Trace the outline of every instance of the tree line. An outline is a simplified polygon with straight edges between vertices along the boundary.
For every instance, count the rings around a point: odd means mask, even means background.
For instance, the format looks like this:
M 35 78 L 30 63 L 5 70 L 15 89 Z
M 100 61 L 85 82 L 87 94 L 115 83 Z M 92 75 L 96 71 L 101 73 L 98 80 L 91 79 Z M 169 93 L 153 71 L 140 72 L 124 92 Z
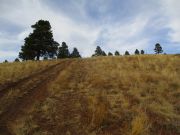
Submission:
M 23 46 L 21 47 L 21 51 L 19 54 L 19 58 L 21 58 L 23 60 L 39 60 L 41 56 L 42 57 L 45 59 L 57 57 L 58 58 L 77 58 L 81 57 L 77 48 L 74 48 L 72 52 L 71 53 L 69 52 L 67 44 L 64 42 L 63 41 L 61 47 L 58 42 L 53 39 L 53 35 L 49 21 L 40 20 L 35 24 L 31 26 L 33 28 L 33 32 L 29 34 L 29 36 L 25 38 L 25 42 Z
M 81 56 L 77 48 L 75 47 L 72 52 L 69 51 L 68 46 L 66 43 L 67 42 L 62 42 L 61 46 L 57 41 L 54 40 L 53 35 L 49 21 L 44 20 L 40 20 L 33 25 L 31 27 L 33 30 L 33 32 L 29 34 L 29 36 L 24 39 L 24 45 L 21 46 L 21 50 L 19 53 L 19 58 L 23 60 L 38 60 L 41 58 L 45 59 L 54 58 L 81 58 Z M 92 56 L 92 57 L 97 56 L 111 56 L 116 55 L 114 56 L 118 56 L 121 54 L 117 51 L 115 51 L 114 54 L 110 52 L 109 51 L 106 55 L 105 51 L 102 50 L 100 46 L 97 46 L 95 52 Z M 158 43 L 157 43 L 154 50 L 156 54 L 162 53 L 163 51 L 161 45 Z M 144 54 L 145 52 L 144 50 L 140 50 L 136 49 L 134 53 L 135 55 Z M 131 54 L 127 51 L 125 51 L 124 55 L 129 55 Z M 19 61 L 18 57 L 17 59 L 16 57 L 15 61 Z
M 92 57 L 97 56 L 114 56 L 112 55 L 116 56 L 120 56 L 119 50 L 118 52 L 117 49 L 114 53 L 114 54 L 110 52 L 109 51 L 106 55 L 105 51 L 104 51 L 99 47 L 101 46 L 97 46 L 95 52 L 92 56 Z M 145 53 L 144 50 L 139 51 L 137 48 L 134 53 L 135 55 L 144 54 Z M 127 51 L 125 51 L 124 55 L 129 55 L 131 54 Z

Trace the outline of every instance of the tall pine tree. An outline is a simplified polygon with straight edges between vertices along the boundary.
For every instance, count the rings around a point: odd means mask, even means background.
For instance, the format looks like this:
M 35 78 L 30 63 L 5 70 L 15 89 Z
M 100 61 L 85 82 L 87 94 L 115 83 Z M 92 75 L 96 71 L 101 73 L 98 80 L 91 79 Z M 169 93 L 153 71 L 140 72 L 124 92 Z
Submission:
M 80 56 L 78 49 L 76 48 L 75 47 L 70 55 L 71 58 L 81 58 L 81 54 Z
M 125 55 L 129 55 L 131 54 L 127 51 L 125 51 Z
M 21 52 L 19 53 L 19 57 L 24 60 L 32 60 L 36 59 L 38 60 L 41 58 L 39 57 L 47 56 L 51 58 L 55 56 L 58 48 L 58 43 L 54 41 L 53 36 L 51 29 L 51 26 L 49 22 L 50 21 L 40 20 L 39 21 L 35 23 L 37 24 L 32 25 L 33 31 L 29 36 L 25 38 L 25 42 L 23 46 L 21 48 Z
M 108 52 L 108 56 L 112 56 L 114 55 L 110 52 Z
M 65 43 L 67 42 L 62 42 L 62 45 L 59 47 L 58 52 L 58 58 L 69 58 L 70 56 L 70 55 L 67 44 Z
M 145 53 L 144 50 L 141 50 L 141 54 L 144 54 Z
M 106 56 L 106 53 L 99 47 L 101 46 L 97 46 L 95 52 L 96 53 L 91 56 Z
M 119 56 L 121 54 L 117 51 L 115 51 L 114 55 L 117 56 Z
M 139 55 L 140 53 L 138 49 L 135 50 L 135 55 Z
M 158 43 L 156 43 L 155 48 L 154 50 L 156 54 L 162 53 L 163 51 L 161 45 Z

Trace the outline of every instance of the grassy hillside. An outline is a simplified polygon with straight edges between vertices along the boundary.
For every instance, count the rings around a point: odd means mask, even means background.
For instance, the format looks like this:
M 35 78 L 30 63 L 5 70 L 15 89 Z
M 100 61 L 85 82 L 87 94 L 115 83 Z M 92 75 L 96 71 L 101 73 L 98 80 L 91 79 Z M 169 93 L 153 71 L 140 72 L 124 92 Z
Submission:
M 61 64 L 56 70 L 63 65 L 65 66 L 56 75 L 52 81 L 49 81 L 47 87 L 41 87 L 41 90 L 47 95 L 43 96 L 42 92 L 33 98 L 34 103 L 27 103 L 27 107 L 24 108 L 21 115 L 10 121 L 6 122 L 11 133 L 19 135 L 176 135 L 180 134 L 180 57 L 171 55 L 144 55 L 142 56 L 132 56 L 110 57 L 101 57 L 82 59 L 78 59 L 59 61 L 55 61 L 63 64 Z M 43 64 L 37 66 L 38 62 L 33 62 L 31 70 L 35 72 L 41 68 L 47 65 L 48 62 L 42 62 Z M 0 65 L 0 69 L 4 66 L 2 70 L 7 71 L 7 78 L 11 78 L 13 81 L 11 70 L 7 70 L 9 66 Z M 6 104 L 0 104 L 1 112 Z M 16 72 L 21 73 L 22 68 L 17 68 Z M 7 100 L 7 95 L 5 95 L 0 100 Z M 20 97 L 17 93 L 14 98 L 14 100 Z M 18 67 L 19 67 L 25 63 L 18 63 Z M 0 80 L 5 80 L 3 76 Z M 9 95 L 8 99 L 11 99 L 11 95 Z M 68 63 L 64 63 L 62 62 L 68 61 Z M 28 71 L 27 75 L 31 75 Z
M 57 63 L 57 61 L 37 61 L 39 62 L 35 61 L 26 61 L 28 62 L 23 62 L 19 63 L 21 62 L 7 63 L 0 63 L 0 85 L 3 84 L 9 83 L 10 82 L 14 82 L 20 79 L 22 79 L 29 76 L 30 75 L 31 75 L 43 69 L 47 68 L 47 67 Z

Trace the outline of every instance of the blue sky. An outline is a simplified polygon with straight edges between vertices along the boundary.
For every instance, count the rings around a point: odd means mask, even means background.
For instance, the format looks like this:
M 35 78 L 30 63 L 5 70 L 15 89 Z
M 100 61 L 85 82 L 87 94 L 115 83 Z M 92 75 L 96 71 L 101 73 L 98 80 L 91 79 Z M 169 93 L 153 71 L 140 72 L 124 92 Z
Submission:
M 32 30 L 30 26 L 40 19 L 49 20 L 51 24 L 54 36 L 54 39 L 60 43 L 66 41 L 71 51 L 73 47 L 77 47 L 83 56 L 87 57 L 92 55 L 97 45 L 101 46 L 101 48 L 107 52 L 109 51 L 113 52 L 117 49 L 122 55 L 127 49 L 133 54 L 135 49 L 143 49 L 148 53 L 154 53 L 153 51 L 155 43 L 159 42 L 162 46 L 165 52 L 170 54 L 175 53 L 180 53 L 180 0 L 0 0 L 0 61 L 3 61 L 4 59 L 13 60 L 17 57 L 21 46 L 24 42 L 24 38 L 27 37 Z

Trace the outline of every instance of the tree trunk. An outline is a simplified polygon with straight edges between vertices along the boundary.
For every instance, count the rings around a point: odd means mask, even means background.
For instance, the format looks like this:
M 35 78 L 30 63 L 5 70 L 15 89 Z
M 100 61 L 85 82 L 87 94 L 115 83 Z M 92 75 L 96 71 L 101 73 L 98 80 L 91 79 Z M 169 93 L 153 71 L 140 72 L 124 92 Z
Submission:
M 40 57 L 39 56 L 38 54 L 36 61 L 37 59 L 38 61 Z
M 40 52 L 38 52 L 37 55 L 37 59 L 35 60 L 39 60 L 40 58 Z

